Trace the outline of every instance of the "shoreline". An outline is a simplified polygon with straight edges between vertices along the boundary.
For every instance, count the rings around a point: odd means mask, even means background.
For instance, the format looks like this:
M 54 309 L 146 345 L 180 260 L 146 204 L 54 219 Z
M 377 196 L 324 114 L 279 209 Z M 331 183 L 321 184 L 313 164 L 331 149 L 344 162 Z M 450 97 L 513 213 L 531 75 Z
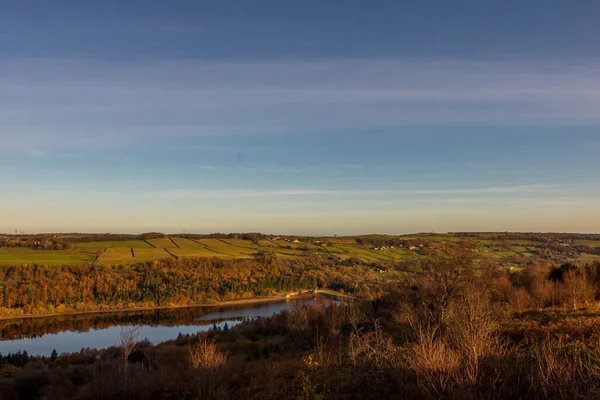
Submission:
M 189 308 L 202 308 L 240 305 L 266 303 L 281 301 L 286 301 L 291 299 L 295 299 L 306 294 L 303 293 L 287 293 L 275 296 L 247 299 L 233 300 L 221 302 L 217 302 L 212 304 L 200 304 L 177 306 L 165 306 L 145 307 L 127 308 L 104 310 L 74 311 L 68 311 L 60 313 L 52 313 L 36 315 L 32 314 L 27 314 L 15 316 L 0 317 L 0 322 L 21 319 L 31 319 L 52 317 L 91 314 L 114 313 L 143 311 L 166 310 Z

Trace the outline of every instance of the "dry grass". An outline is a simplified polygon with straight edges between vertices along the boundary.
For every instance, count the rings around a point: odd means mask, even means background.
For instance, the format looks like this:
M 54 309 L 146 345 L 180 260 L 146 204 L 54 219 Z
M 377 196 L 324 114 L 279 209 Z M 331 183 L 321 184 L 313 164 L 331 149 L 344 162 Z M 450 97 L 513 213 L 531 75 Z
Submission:
M 460 378 L 459 369 L 461 365 L 461 355 L 448 344 L 446 340 L 436 337 L 436 329 L 423 329 L 417 330 L 417 343 L 412 346 L 410 353 L 410 366 L 417 374 L 419 386 L 425 393 L 434 398 L 438 398 L 447 394 L 460 383 Z

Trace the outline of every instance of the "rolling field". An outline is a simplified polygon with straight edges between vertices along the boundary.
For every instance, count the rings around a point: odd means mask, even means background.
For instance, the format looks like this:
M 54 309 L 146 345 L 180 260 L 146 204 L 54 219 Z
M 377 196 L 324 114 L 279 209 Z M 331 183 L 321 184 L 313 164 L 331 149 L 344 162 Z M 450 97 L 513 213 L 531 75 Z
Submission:
M 13 264 L 33 264 L 56 265 L 74 265 L 86 262 L 93 262 L 97 256 L 96 252 L 84 250 L 36 250 L 25 248 L 0 248 L 0 265 Z
M 175 243 L 168 238 L 166 236 L 165 238 L 151 239 L 147 240 L 148 243 L 156 248 L 160 249 L 169 248 L 175 248 L 177 247 Z
M 251 258 L 264 251 L 270 252 L 284 258 L 297 257 L 310 253 L 345 259 L 357 257 L 366 262 L 382 262 L 420 257 L 421 248 L 416 246 L 411 250 L 407 246 L 375 250 L 373 245 L 360 245 L 360 240 L 376 240 L 388 238 L 380 234 L 357 237 L 314 238 L 303 241 L 276 239 L 264 239 L 256 243 L 249 240 L 224 238 L 205 238 L 193 239 L 174 236 L 147 240 L 137 240 L 76 242 L 72 250 L 35 250 L 24 247 L 0 247 L 0 265 L 17 264 L 71 265 L 87 262 L 99 265 L 115 265 L 128 264 L 173 258 L 196 258 L 200 257 L 235 258 Z M 497 236 L 482 234 L 471 239 L 482 253 L 491 258 L 513 266 L 537 256 L 535 246 L 540 245 L 528 240 L 498 240 Z M 573 244 L 591 246 L 588 250 L 575 257 L 564 257 L 563 261 L 600 261 L 600 254 L 593 254 L 600 246 L 600 240 L 575 240 Z M 402 240 L 416 240 L 427 243 L 442 243 L 446 241 L 454 241 L 462 239 L 452 234 L 418 234 L 402 236 Z
M 93 249 L 112 248 L 116 247 L 123 248 L 152 248 L 147 242 L 140 240 L 132 240 L 130 241 L 108 241 L 90 242 L 86 242 L 76 243 L 75 246 L 76 249 Z
M 136 249 L 134 248 L 132 253 L 132 248 L 114 247 L 108 248 L 98 256 L 96 264 L 105 265 L 128 264 L 169 258 L 173 257 L 163 249 L 156 249 L 149 246 L 146 248 Z
M 251 248 L 243 247 L 239 247 L 228 243 L 221 239 L 199 239 L 194 242 L 204 245 L 207 248 L 213 251 L 222 255 L 233 256 L 235 257 L 240 256 L 247 256 L 255 254 L 257 251 Z M 248 243 L 252 243 L 249 240 Z

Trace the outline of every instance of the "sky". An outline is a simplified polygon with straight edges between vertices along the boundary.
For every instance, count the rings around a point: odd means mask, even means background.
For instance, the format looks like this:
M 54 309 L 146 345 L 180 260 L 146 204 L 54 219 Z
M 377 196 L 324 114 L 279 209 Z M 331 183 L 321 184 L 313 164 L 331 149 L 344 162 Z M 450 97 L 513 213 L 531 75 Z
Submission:
M 0 232 L 197 232 L 256 232 L 315 235 L 467 231 L 517 231 L 600 232 L 600 2 L 594 1 L 571 2 L 547 0 L 513 1 L 242 1 L 4 1 L 0 5 Z

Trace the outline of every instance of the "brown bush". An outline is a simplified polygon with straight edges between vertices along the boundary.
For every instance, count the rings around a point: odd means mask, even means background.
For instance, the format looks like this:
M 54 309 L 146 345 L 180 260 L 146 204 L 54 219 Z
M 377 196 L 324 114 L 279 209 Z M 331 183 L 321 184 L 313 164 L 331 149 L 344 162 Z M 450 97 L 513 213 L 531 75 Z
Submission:
M 532 305 L 533 302 L 531 297 L 525 288 L 521 287 L 513 288 L 513 289 L 508 299 L 508 302 L 510 306 L 511 311 L 516 313 L 521 314 Z
M 593 302 L 596 294 L 596 290 L 586 275 L 585 271 L 581 269 L 574 271 L 569 271 L 564 274 L 562 283 L 558 283 L 555 285 L 559 286 L 560 295 L 563 305 L 570 307 L 574 310 L 580 307 L 585 307 Z
M 410 366 L 417 373 L 419 387 L 428 395 L 433 398 L 438 398 L 446 395 L 456 387 L 461 381 L 460 377 L 461 355 L 446 342 L 443 338 L 437 337 L 435 328 L 431 329 L 422 328 L 417 331 L 417 343 L 411 348 L 409 358 Z
M 226 354 L 220 352 L 217 345 L 214 340 L 205 339 L 197 344 L 190 346 L 189 351 L 189 361 L 194 369 L 213 369 L 223 366 L 227 359 Z
M 452 312 L 452 318 L 449 323 L 447 331 L 448 340 L 460 354 L 462 358 L 462 366 L 461 371 L 465 381 L 469 384 L 474 384 L 478 381 L 481 361 L 486 356 L 498 356 L 502 351 L 503 347 L 498 333 L 499 325 L 490 306 L 489 299 L 489 294 L 485 289 L 472 287 L 462 298 L 455 303 Z

